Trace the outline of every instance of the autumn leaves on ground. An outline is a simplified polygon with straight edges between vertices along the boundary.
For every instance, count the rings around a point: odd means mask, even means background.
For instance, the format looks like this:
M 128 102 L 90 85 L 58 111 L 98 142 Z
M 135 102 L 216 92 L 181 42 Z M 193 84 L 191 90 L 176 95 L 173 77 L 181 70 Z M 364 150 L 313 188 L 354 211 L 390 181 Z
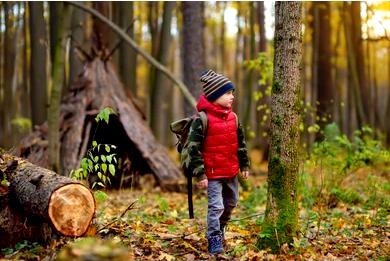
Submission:
M 207 203 L 205 191 L 196 190 L 194 197 L 195 219 L 188 219 L 187 198 L 185 193 L 162 192 L 154 186 L 150 174 L 141 178 L 143 189 L 128 189 L 120 191 L 95 192 L 98 208 L 96 215 L 96 231 L 90 231 L 91 237 L 72 239 L 57 238 L 52 241 L 48 247 L 30 242 L 21 242 L 11 249 L 2 249 L 2 255 L 8 259 L 17 259 L 38 260 L 43 257 L 56 258 L 60 260 L 206 260 L 210 259 L 227 260 L 343 260 L 388 260 L 390 256 L 389 206 L 389 178 L 388 151 L 376 152 L 373 162 L 359 164 L 364 154 L 338 154 L 340 157 L 331 157 L 338 147 L 326 142 L 314 149 L 313 154 L 302 166 L 300 190 L 300 234 L 290 246 L 284 245 L 278 254 L 265 250 L 258 250 L 255 245 L 257 237 L 268 236 L 261 234 L 260 228 L 264 212 L 267 193 L 266 184 L 266 165 L 253 162 L 254 172 L 249 181 L 249 190 L 240 192 L 240 201 L 226 232 L 226 253 L 215 257 L 208 256 L 205 234 Z M 365 156 L 370 155 L 366 144 Z M 258 158 L 255 151 L 251 158 Z M 345 160 L 342 155 L 350 159 Z M 338 172 L 344 169 L 345 173 Z

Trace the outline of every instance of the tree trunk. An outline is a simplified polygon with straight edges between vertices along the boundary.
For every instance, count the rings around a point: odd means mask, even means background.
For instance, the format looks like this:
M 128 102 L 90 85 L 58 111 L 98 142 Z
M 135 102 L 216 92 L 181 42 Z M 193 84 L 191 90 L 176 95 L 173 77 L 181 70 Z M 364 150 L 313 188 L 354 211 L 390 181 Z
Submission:
M 60 123 L 60 108 L 62 89 L 63 89 L 64 77 L 65 49 L 66 50 L 68 36 L 70 32 L 71 6 L 65 5 L 62 1 L 55 4 L 57 4 L 62 11 L 58 18 L 58 26 L 56 32 L 57 32 L 56 43 L 52 68 L 51 94 L 50 99 L 50 105 L 48 110 L 49 142 L 49 160 L 51 169 L 56 172 L 61 172 L 60 167 L 60 139 L 59 135 Z
M 31 79 L 30 89 L 31 93 L 31 108 L 32 122 L 33 126 L 41 124 L 46 121 L 47 117 L 48 92 L 47 81 L 47 71 L 46 66 L 47 62 L 46 51 L 47 40 L 46 35 L 46 26 L 43 14 L 43 2 L 28 2 L 30 14 L 30 28 L 31 52 L 30 67 L 31 71 L 30 75 Z
M 119 51 L 119 73 L 127 94 L 135 97 L 137 96 L 136 67 L 137 63 L 137 55 L 135 51 L 126 44 L 121 44 Z M 122 29 L 126 30 L 130 25 L 134 18 L 134 2 L 116 2 L 119 10 L 119 25 Z M 129 36 L 134 39 L 134 25 L 131 25 L 128 31 Z
M 158 141 L 163 142 L 164 133 L 167 115 L 168 113 L 167 106 L 168 108 L 167 100 L 163 99 L 165 93 L 169 91 L 164 83 L 166 80 L 165 76 L 159 71 L 153 67 L 152 73 L 153 73 L 150 93 L 151 97 L 151 108 L 149 117 L 152 129 Z M 160 35 L 158 52 L 157 59 L 163 65 L 167 66 L 169 59 L 171 36 L 171 28 L 172 12 L 175 6 L 175 2 L 165 2 L 164 5 L 162 26 Z
M 3 115 L 0 116 L 3 118 L 3 136 L 1 142 L 6 149 L 13 144 L 10 143 L 12 142 L 11 121 L 14 115 L 14 108 L 12 84 L 13 84 L 16 48 L 15 44 L 16 30 L 16 26 L 14 14 L 14 3 L 10 2 L 2 2 L 3 6 L 5 31 L 4 32 L 4 57 L 3 76 L 4 78 Z
M 259 86 L 260 90 L 263 94 L 263 98 L 257 101 L 255 110 L 256 114 L 256 127 L 258 135 L 257 137 L 257 141 L 259 145 L 263 152 L 262 156 L 262 160 L 264 161 L 268 160 L 269 148 L 268 137 L 263 137 L 263 133 L 269 133 L 269 119 L 263 126 L 261 123 L 263 118 L 265 114 L 265 110 L 258 110 L 258 107 L 265 104 L 269 106 L 270 102 L 270 98 L 265 94 L 266 92 L 267 86 L 269 86 L 269 82 L 265 83 L 267 84 L 262 84 Z M 267 43 L 265 27 L 264 3 L 263 1 L 259 1 L 256 8 L 257 14 L 257 19 L 259 30 L 259 34 L 260 38 L 259 43 L 259 53 L 266 53 L 267 49 Z
M 242 43 L 243 36 L 242 33 L 242 29 L 240 24 L 241 18 L 241 2 L 237 2 L 237 15 L 236 19 L 237 27 L 237 31 L 235 47 L 235 58 L 234 63 L 235 61 L 234 72 L 234 81 L 237 85 L 235 93 L 236 100 L 240 100 L 240 98 L 242 91 L 243 86 L 239 83 L 241 83 L 241 73 L 243 52 Z M 237 102 L 233 104 L 234 108 L 234 111 L 240 112 L 239 107 Z
M 83 63 L 81 59 L 77 54 L 77 48 L 75 47 L 83 48 L 85 39 L 84 33 L 85 31 L 86 19 L 85 15 L 83 11 L 79 9 L 74 9 L 72 13 L 71 30 L 71 39 L 69 57 L 69 78 L 67 82 L 69 86 L 75 81 L 78 75 L 82 72 L 83 68 Z M 64 90 L 63 92 L 64 96 L 68 90 Z
M 47 222 L 59 233 L 65 236 L 81 236 L 86 232 L 94 216 L 96 208 L 96 204 L 92 192 L 82 184 L 75 182 L 69 178 L 61 176 L 49 170 L 42 168 L 22 159 L 7 155 L 1 155 L 0 170 L 5 173 L 10 184 L 9 189 L 11 197 L 15 199 L 17 203 L 22 209 L 27 216 L 41 222 Z
M 385 121 L 386 136 L 387 146 L 390 146 L 390 121 L 388 120 L 387 119 L 388 115 L 390 115 L 390 43 L 388 43 L 387 53 L 388 57 L 388 92 L 387 105 L 385 117 L 384 123 Z
M 313 8 L 319 14 L 313 18 L 319 20 L 314 22 L 314 23 L 319 25 L 314 29 L 318 29 L 318 32 L 313 33 L 319 36 L 315 38 L 318 40 L 316 51 L 319 53 L 314 55 L 318 57 L 317 64 L 313 67 L 317 70 L 315 74 L 317 78 L 315 88 L 317 88 L 317 99 L 319 103 L 317 107 L 317 115 L 319 118 L 319 126 L 323 129 L 328 122 L 332 119 L 333 103 L 334 96 L 332 84 L 331 63 L 332 52 L 331 47 L 331 38 L 330 15 L 330 2 L 313 2 Z
M 225 25 L 225 20 L 224 20 L 227 2 L 221 1 L 220 4 L 222 5 L 221 18 L 220 17 L 221 21 L 220 42 L 220 55 L 221 69 L 220 67 L 221 72 L 225 72 L 226 66 L 227 68 L 226 60 L 227 60 L 225 56 L 226 56 L 225 51 L 225 30 L 226 32 Z M 219 3 L 218 1 L 217 4 Z
M 6 192 L 0 192 L 0 238 L 3 240 L 0 240 L 0 248 L 13 247 L 17 243 L 23 240 L 28 240 L 32 242 L 36 242 L 45 243 L 52 237 L 52 231 L 48 223 L 37 220 L 37 218 L 28 217 L 23 211 L 16 207 L 13 207 L 18 204 L 8 191 Z
M 22 102 L 21 110 L 21 114 L 23 117 L 31 119 L 31 105 L 29 97 L 31 93 L 30 86 L 30 72 L 28 51 L 29 49 L 31 53 L 31 44 L 29 35 L 28 14 L 28 3 L 24 2 L 23 6 L 24 10 L 23 21 L 23 37 L 24 41 L 23 46 L 23 80 L 22 85 L 23 87 L 21 95 L 21 104 Z
M 297 188 L 299 165 L 298 147 L 299 143 L 299 124 L 300 120 L 299 107 L 300 71 L 302 48 L 301 30 L 302 14 L 302 2 L 275 2 L 275 47 L 274 70 L 271 101 L 271 133 L 270 158 L 268 168 L 268 189 L 266 211 L 261 234 L 258 238 L 257 246 L 261 249 L 270 247 L 276 252 L 285 243 L 291 243 L 298 233 L 298 201 Z
M 105 23 L 94 17 L 93 18 L 93 47 L 96 54 L 100 55 L 105 58 L 108 51 L 108 50 L 110 39 L 110 31 L 108 27 Z M 110 5 L 111 3 L 106 1 L 103 1 L 99 2 L 92 2 L 92 7 L 96 10 L 101 14 L 109 19 L 110 19 Z
M 351 25 L 352 31 L 351 30 L 352 44 L 352 48 L 354 52 L 356 66 L 356 70 L 359 83 L 360 92 L 362 99 L 356 102 L 362 103 L 364 118 L 360 119 L 360 127 L 368 123 L 368 119 L 369 111 L 372 109 L 370 97 L 370 91 L 368 87 L 367 80 L 366 67 L 365 62 L 366 64 L 365 57 L 363 47 L 362 24 L 361 17 L 361 1 L 350 2 Z
M 352 100 L 349 104 L 350 107 L 349 112 L 353 114 L 356 110 L 356 114 L 358 123 L 358 127 L 367 122 L 367 119 L 362 99 L 362 96 L 359 78 L 358 74 L 359 74 L 357 63 L 357 58 L 354 45 L 353 36 L 351 32 L 353 31 L 352 26 L 352 20 L 351 16 L 352 14 L 350 4 L 344 1 L 344 31 L 346 40 L 347 50 L 348 63 L 349 75 L 349 91 L 353 92 L 353 95 L 348 95 L 351 99 L 353 96 L 353 103 Z M 354 128 L 350 126 L 349 130 L 351 135 Z M 351 119 L 353 117 L 348 117 Z
M 199 78 L 202 71 L 205 70 L 206 63 L 205 59 L 204 40 L 204 18 L 202 13 L 204 2 L 188 2 L 186 1 L 182 3 L 183 24 L 182 41 L 182 56 L 183 76 L 185 85 L 188 86 L 190 92 L 194 97 L 198 98 L 202 90 Z M 193 114 L 195 111 L 193 106 L 186 102 L 184 108 L 186 116 Z
M 246 68 L 245 84 L 244 88 L 246 89 L 245 92 L 246 93 L 245 98 L 245 111 L 244 115 L 243 124 L 246 130 L 246 136 L 248 140 L 251 140 L 251 136 L 253 139 L 253 135 L 250 135 L 249 131 L 257 131 L 253 126 L 253 119 L 252 121 L 253 115 L 254 106 L 253 99 L 253 94 L 256 90 L 256 84 L 254 80 L 254 68 Z M 255 19 L 256 11 L 254 7 L 254 2 L 249 2 L 249 13 L 250 11 L 249 20 L 249 28 L 250 32 L 249 39 L 249 49 L 248 60 L 252 60 L 255 59 L 256 51 L 256 47 L 255 24 Z
M 59 20 L 59 16 L 61 11 L 62 6 L 61 3 L 53 1 L 54 2 L 49 2 L 49 30 L 50 50 L 50 61 L 52 65 L 54 63 L 55 55 L 55 51 L 57 43 L 57 33 Z

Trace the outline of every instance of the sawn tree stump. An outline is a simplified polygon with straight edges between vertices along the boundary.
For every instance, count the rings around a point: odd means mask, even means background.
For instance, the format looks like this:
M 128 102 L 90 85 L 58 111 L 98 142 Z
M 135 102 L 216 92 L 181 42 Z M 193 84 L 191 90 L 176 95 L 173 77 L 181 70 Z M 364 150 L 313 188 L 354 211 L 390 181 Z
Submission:
M 61 176 L 47 169 L 37 166 L 22 159 L 3 154 L 0 164 L 0 170 L 4 172 L 10 182 L 9 191 L 10 195 L 18 205 L 13 207 L 20 207 L 27 218 L 32 217 L 42 219 L 42 222 L 47 222 L 60 234 L 66 236 L 81 236 L 86 232 L 94 216 L 96 208 L 96 204 L 92 192 L 82 184 L 74 181 L 67 177 Z

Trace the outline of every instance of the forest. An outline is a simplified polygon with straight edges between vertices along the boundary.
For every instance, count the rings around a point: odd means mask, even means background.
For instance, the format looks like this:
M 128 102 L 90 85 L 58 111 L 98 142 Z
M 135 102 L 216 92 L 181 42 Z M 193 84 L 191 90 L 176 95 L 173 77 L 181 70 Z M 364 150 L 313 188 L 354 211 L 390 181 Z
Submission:
M 103 1 L 95 2 L 51 1 L 41 2 L 1 1 L 0 9 L 0 260 L 338 260 L 390 260 L 390 2 L 386 1 L 190 1 Z M 238 202 L 226 224 L 220 228 L 223 240 L 223 253 L 213 254 L 211 238 L 206 233 L 210 227 L 210 177 L 207 171 L 209 189 L 199 186 L 195 171 L 185 171 L 179 137 L 172 132 L 171 123 L 181 119 L 196 121 L 202 97 L 206 97 L 206 85 L 200 80 L 209 68 L 227 78 L 234 85 L 234 102 L 231 109 L 237 116 L 235 124 L 238 137 L 241 129 L 245 137 L 244 145 L 250 159 L 249 178 L 243 166 L 235 178 L 238 183 Z M 209 115 L 201 154 L 206 165 L 207 134 L 211 134 L 213 118 Z M 191 127 L 188 140 L 191 147 Z

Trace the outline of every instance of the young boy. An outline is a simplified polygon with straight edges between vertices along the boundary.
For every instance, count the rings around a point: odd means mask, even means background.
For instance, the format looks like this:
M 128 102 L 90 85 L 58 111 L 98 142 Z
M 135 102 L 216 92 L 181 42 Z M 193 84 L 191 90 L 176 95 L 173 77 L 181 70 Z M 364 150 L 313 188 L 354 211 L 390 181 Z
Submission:
M 235 87 L 228 78 L 211 70 L 207 70 L 202 75 L 200 79 L 203 85 L 203 93 L 200 98 L 197 105 L 197 110 L 206 112 L 208 122 L 205 137 L 203 134 L 201 118 L 195 119 L 190 128 L 188 152 L 189 150 L 190 161 L 189 168 L 198 181 L 197 185 L 202 188 L 208 188 L 208 200 L 207 229 L 208 249 L 211 254 L 223 253 L 224 229 L 238 200 L 238 183 L 237 176 L 240 171 L 243 178 L 246 179 L 249 174 L 249 162 L 243 129 L 241 125 L 237 123 L 237 116 L 232 110 L 232 105 L 234 101 L 234 97 L 233 92 Z

